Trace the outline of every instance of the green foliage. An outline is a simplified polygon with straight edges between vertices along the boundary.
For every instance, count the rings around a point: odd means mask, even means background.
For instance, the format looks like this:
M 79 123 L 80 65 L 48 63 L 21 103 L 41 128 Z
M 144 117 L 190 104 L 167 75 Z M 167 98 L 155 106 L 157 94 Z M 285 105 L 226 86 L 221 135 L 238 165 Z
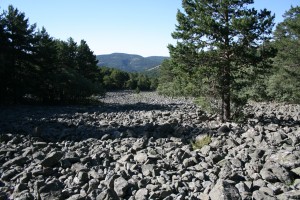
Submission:
M 191 143 L 193 150 L 195 150 L 200 149 L 206 145 L 209 145 L 211 142 L 211 136 L 207 135 L 206 136 L 199 138 L 201 139 L 196 139 L 196 141 L 195 142 L 191 142 Z
M 162 64 L 160 68 L 160 77 L 159 77 L 157 90 L 160 94 L 170 96 L 199 96 L 200 94 L 201 86 L 196 82 L 200 80 L 200 79 L 195 78 L 198 74 L 197 73 L 193 73 L 190 77 L 190 78 L 187 78 L 185 74 L 182 73 L 178 70 L 177 65 L 173 60 L 165 60 Z
M 138 94 L 140 93 L 140 88 L 138 86 L 135 90 L 135 93 Z
M 25 14 L 20 12 L 12 6 L 9 6 L 7 11 L 1 14 L 0 23 L 1 30 L 0 53 L 0 61 L 1 65 L 0 76 L 0 92 L 1 94 L 0 101 L 13 101 L 15 102 L 28 92 L 29 88 L 23 86 L 28 85 L 32 86 L 36 84 L 34 84 L 32 75 L 36 73 L 36 69 L 33 64 L 34 59 L 33 55 L 35 50 L 34 48 L 36 41 L 34 37 L 35 25 L 30 25 L 28 21 L 29 20 L 25 18 Z
M 83 39 L 79 45 L 70 37 L 67 42 L 54 39 L 47 33 L 45 27 L 38 31 L 35 30 L 36 25 L 30 25 L 24 14 L 12 6 L 8 6 L 8 11 L 4 11 L 0 16 L 0 67 L 0 91 L 1 95 L 0 100 L 1 103 L 16 103 L 24 100 L 24 98 L 29 96 L 38 101 L 50 103 L 57 102 L 75 102 L 93 95 L 103 95 L 103 90 L 101 84 L 98 79 L 99 73 L 96 57 Z
M 273 72 L 269 79 L 267 83 L 267 92 L 270 98 L 277 101 L 282 101 L 294 103 L 300 103 L 300 62 L 300 7 L 298 6 L 296 7 L 291 7 L 291 9 L 285 13 L 284 17 L 284 21 L 278 24 L 274 33 L 275 37 L 274 45 L 277 49 L 278 53 L 274 60 L 274 65 Z
M 178 41 L 176 45 L 169 45 L 171 59 L 168 66 L 165 66 L 165 71 L 161 71 L 162 78 L 160 80 L 159 91 L 167 94 L 171 93 L 165 85 L 168 81 L 172 81 L 171 90 L 176 89 L 182 90 L 179 92 L 173 92 L 184 94 L 188 93 L 197 96 L 216 99 L 221 102 L 219 110 L 221 115 L 224 120 L 229 120 L 231 116 L 232 104 L 237 104 L 244 101 L 238 99 L 250 97 L 242 93 L 252 87 L 254 77 L 258 80 L 261 76 L 255 77 L 259 73 L 265 73 L 270 66 L 270 57 L 274 56 L 274 51 L 267 44 L 272 30 L 274 17 L 270 12 L 265 9 L 259 12 L 247 6 L 254 1 L 244 0 L 227 0 L 223 1 L 197 0 L 183 0 L 182 4 L 184 12 L 178 10 L 177 17 L 178 25 L 172 35 L 174 39 Z
M 139 88 L 140 91 L 143 91 L 156 90 L 157 86 L 157 78 L 153 77 L 151 78 L 144 74 L 140 73 L 131 73 L 122 71 L 118 69 L 104 67 L 100 67 L 100 74 L 99 76 L 102 81 L 104 86 L 106 90 L 122 90 L 126 89 L 133 90 Z
M 214 99 L 210 99 L 207 97 L 198 97 L 195 99 L 195 103 L 201 107 L 205 112 L 212 113 L 217 113 L 219 112 L 218 108 L 219 110 L 219 104 L 218 106 L 219 102 L 218 101 Z

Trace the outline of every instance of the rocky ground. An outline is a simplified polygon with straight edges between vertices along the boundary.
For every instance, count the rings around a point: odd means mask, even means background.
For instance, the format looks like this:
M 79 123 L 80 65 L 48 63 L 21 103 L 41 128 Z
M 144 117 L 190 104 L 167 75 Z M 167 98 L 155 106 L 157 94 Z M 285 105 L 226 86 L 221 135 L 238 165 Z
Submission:
M 153 93 L 134 94 L 129 92 L 110 93 L 102 100 L 105 104 L 97 106 L 25 106 L 0 107 L 0 199 L 95 199 L 99 200 L 110 199 L 129 199 L 133 200 L 154 199 L 209 199 L 213 200 L 224 199 L 300 199 L 300 105 L 268 104 L 252 104 L 247 106 L 244 111 L 249 118 L 244 124 L 230 123 L 222 124 L 215 115 L 209 115 L 193 104 L 193 99 L 179 99 L 165 98 Z M 211 143 L 199 149 L 193 149 L 191 143 L 207 135 L 211 136 Z

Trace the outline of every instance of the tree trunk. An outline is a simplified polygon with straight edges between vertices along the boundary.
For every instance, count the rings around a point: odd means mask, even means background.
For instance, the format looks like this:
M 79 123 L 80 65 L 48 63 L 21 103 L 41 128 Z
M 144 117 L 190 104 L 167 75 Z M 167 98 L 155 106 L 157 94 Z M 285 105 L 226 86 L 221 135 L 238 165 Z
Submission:
M 230 70 L 230 62 L 226 62 L 223 67 L 222 70 L 222 76 L 221 85 L 222 83 L 221 89 L 222 87 L 221 96 L 221 111 L 222 121 L 225 122 L 229 120 L 231 116 L 230 101 L 231 93 L 230 95 L 231 89 L 230 91 L 231 86 L 230 79 L 231 79 Z
M 226 121 L 230 120 L 231 115 L 231 111 L 230 96 L 231 98 L 230 91 L 230 78 L 231 80 L 230 73 L 230 65 L 227 65 L 224 70 L 224 92 L 223 90 L 224 98 L 224 114 L 223 118 L 225 122 Z
M 230 54 L 229 30 L 229 21 L 228 6 L 227 4 L 227 9 L 225 9 L 226 32 L 225 39 L 225 45 L 226 49 L 225 58 L 225 64 L 223 68 L 223 92 L 222 92 L 224 96 L 223 103 L 223 114 L 224 112 L 223 119 L 224 121 L 228 121 L 230 119 L 231 115 L 230 107 L 231 107 L 230 103 L 230 99 L 231 95 L 230 96 L 231 88 L 231 75 L 230 64 L 231 66 L 230 59 Z

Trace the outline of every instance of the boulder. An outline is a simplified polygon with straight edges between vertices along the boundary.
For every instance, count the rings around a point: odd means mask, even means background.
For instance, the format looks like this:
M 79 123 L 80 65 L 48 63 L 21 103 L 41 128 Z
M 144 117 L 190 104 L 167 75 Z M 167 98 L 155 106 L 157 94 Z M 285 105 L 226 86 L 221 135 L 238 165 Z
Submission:
M 140 189 L 136 192 L 134 198 L 135 196 L 135 200 L 147 200 L 149 195 L 149 191 L 145 188 L 142 188 Z
M 234 186 L 234 182 L 227 180 L 219 179 L 215 185 L 209 193 L 209 197 L 212 199 L 217 200 L 240 200 L 242 199 L 237 188 Z
M 138 162 L 139 163 L 145 163 L 148 158 L 147 154 L 145 153 L 138 152 L 134 157 L 134 160 Z
M 56 151 L 49 153 L 44 160 L 42 160 L 40 164 L 44 167 L 52 167 L 58 164 L 60 159 L 63 157 L 63 153 L 60 151 Z
M 104 191 L 99 194 L 96 198 L 96 200 L 118 200 L 120 199 L 114 190 L 110 189 L 108 189 Z
M 114 180 L 114 190 L 119 197 L 123 197 L 127 195 L 127 191 L 130 186 L 128 182 L 122 177 L 120 177 Z

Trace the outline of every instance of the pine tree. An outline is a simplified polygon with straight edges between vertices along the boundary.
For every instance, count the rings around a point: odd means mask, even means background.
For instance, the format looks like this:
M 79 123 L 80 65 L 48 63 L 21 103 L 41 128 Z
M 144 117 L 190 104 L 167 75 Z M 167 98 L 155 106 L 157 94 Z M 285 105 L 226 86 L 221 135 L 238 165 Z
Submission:
M 193 79 L 195 75 L 202 83 L 199 87 L 207 86 L 202 89 L 203 95 L 215 94 L 215 97 L 221 99 L 221 116 L 224 121 L 230 120 L 231 114 L 231 102 L 234 98 L 232 94 L 235 89 L 240 89 L 241 85 L 237 80 L 244 78 L 251 74 L 255 73 L 265 66 L 260 64 L 273 54 L 264 47 L 264 42 L 268 40 L 272 31 L 274 15 L 265 9 L 259 12 L 253 8 L 249 8 L 249 5 L 253 3 L 253 0 L 183 0 L 182 4 L 184 12 L 178 11 L 177 16 L 178 24 L 175 31 L 171 36 L 178 41 L 176 46 L 169 45 L 170 54 L 172 59 L 177 63 L 177 69 L 189 79 Z
M 26 93 L 30 93 L 34 86 L 32 74 L 36 73 L 33 64 L 34 59 L 33 56 L 35 49 L 34 47 L 36 42 L 34 35 L 36 24 L 30 25 L 29 20 L 25 18 L 25 14 L 21 12 L 17 9 L 10 5 L 7 12 L 4 12 L 1 18 L 1 35 L 5 37 L 1 38 L 1 58 L 6 62 L 2 63 L 0 75 L 1 82 L 0 85 L 1 96 L 5 97 L 16 102 L 22 98 Z
M 8 39 L 7 34 L 5 30 L 4 18 L 4 14 L 2 12 L 0 15 L 0 94 L 1 94 L 0 98 L 0 102 L 2 102 L 5 100 L 5 96 L 7 92 L 7 86 L 5 81 L 7 77 L 5 75 L 6 69 L 7 71 L 6 56 L 7 49 L 8 43 Z
M 42 30 L 38 31 L 36 35 L 37 43 L 36 47 L 35 60 L 36 64 L 38 67 L 38 72 L 36 78 L 38 82 L 38 87 L 33 93 L 40 98 L 44 102 L 53 102 L 57 96 L 57 89 L 56 87 L 58 79 L 57 76 L 60 72 L 57 56 L 58 53 L 55 40 L 49 35 L 43 26 Z
M 274 33 L 275 39 L 274 45 L 278 49 L 278 53 L 274 60 L 274 64 L 275 68 L 274 73 L 270 78 L 268 85 L 268 92 L 271 97 L 276 100 L 280 101 L 284 101 L 296 103 L 300 102 L 300 41 L 300 7 L 298 6 L 296 7 L 291 7 L 284 15 L 284 21 L 278 24 Z
M 86 41 L 82 40 L 81 40 L 79 45 L 77 49 L 77 53 L 76 57 L 78 68 L 78 72 L 86 78 L 94 82 L 96 82 L 98 78 L 97 75 L 98 77 L 99 70 L 97 65 L 98 61 L 96 57 L 93 52 L 94 51 L 91 51 Z

